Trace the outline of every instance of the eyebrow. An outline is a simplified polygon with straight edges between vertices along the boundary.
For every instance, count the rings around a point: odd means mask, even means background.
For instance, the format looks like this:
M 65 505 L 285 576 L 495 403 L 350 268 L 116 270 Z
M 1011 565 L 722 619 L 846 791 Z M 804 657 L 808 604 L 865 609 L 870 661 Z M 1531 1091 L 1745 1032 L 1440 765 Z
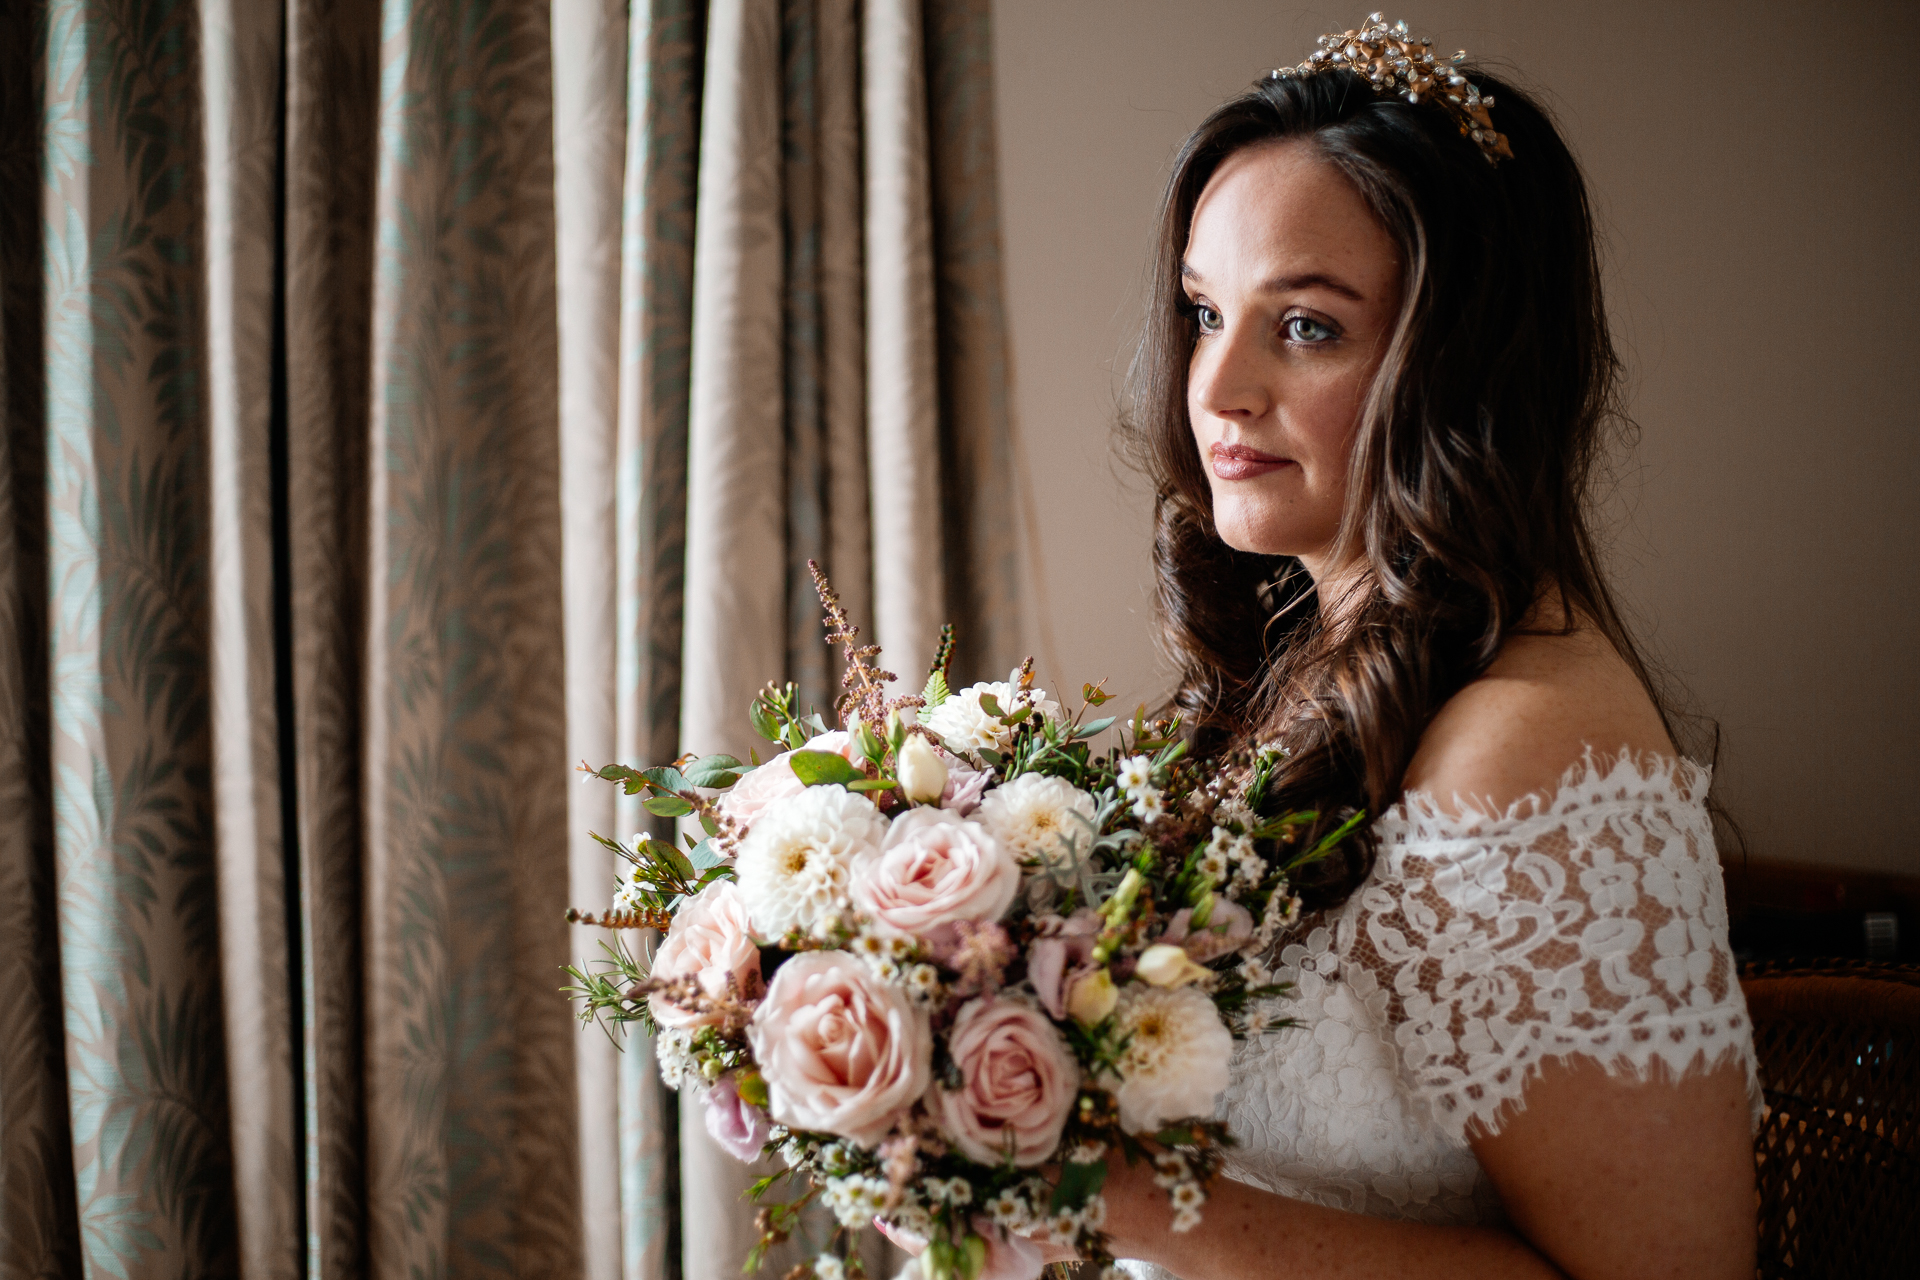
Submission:
M 1321 287 L 1356 302 L 1364 302 L 1365 298 L 1349 285 L 1331 276 L 1318 272 L 1308 272 L 1303 274 L 1275 276 L 1263 281 L 1256 289 L 1260 292 L 1283 292 L 1296 291 L 1312 287 Z M 1182 279 L 1198 283 L 1202 282 L 1202 276 L 1187 263 L 1182 262 L 1180 272 Z

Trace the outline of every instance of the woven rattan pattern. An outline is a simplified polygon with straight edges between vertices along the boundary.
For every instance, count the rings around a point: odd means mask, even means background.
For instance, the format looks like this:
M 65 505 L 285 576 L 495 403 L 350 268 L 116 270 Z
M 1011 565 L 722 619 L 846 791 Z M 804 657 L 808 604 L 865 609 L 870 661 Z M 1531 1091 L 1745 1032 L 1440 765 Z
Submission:
M 1759 1199 L 1759 1277 L 1873 1277 L 1912 1276 L 1920 1269 L 1920 966 L 1820 960 L 1802 965 L 1747 965 L 1742 974 L 1767 1110 L 1755 1142 Z

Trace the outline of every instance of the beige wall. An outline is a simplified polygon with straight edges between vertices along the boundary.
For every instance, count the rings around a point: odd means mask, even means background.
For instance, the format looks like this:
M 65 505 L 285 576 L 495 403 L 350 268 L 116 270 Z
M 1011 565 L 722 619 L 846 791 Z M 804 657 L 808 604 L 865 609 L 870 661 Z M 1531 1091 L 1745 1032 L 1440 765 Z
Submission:
M 1860 59 L 1883 42 L 1859 33 L 1902 21 L 1882 5 L 1853 4 L 1485 3 L 1428 0 L 1406 17 L 1443 47 L 1504 60 L 1546 93 L 1591 180 L 1606 239 L 1611 307 L 1629 362 L 1640 443 L 1619 469 L 1612 570 L 1651 652 L 1723 727 L 1722 790 L 1757 855 L 1889 869 L 1920 869 L 1911 804 L 1920 779 L 1920 548 L 1919 275 L 1914 239 L 1920 174 L 1920 111 L 1900 69 L 1870 70 Z M 1265 0 L 1000 0 L 994 7 L 1006 251 L 1018 414 L 1036 507 L 1031 645 L 1055 680 L 1111 676 L 1110 687 L 1139 699 L 1166 684 L 1152 649 L 1146 494 L 1111 458 L 1108 433 L 1138 306 L 1148 230 L 1171 152 L 1207 109 L 1277 63 L 1299 61 L 1317 33 L 1357 22 L 1363 9 L 1296 9 Z

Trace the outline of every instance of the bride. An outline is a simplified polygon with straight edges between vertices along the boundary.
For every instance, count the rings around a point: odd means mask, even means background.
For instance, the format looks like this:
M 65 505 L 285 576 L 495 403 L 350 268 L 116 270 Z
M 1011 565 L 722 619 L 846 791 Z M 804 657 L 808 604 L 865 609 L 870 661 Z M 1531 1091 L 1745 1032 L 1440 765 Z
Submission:
M 1152 1169 L 1113 1159 L 1105 1192 L 1113 1253 L 1191 1280 L 1340 1276 L 1751 1276 L 1754 1264 L 1753 1059 L 1706 805 L 1708 770 L 1683 759 L 1601 575 L 1583 495 L 1618 389 L 1583 177 L 1551 122 L 1526 96 L 1490 76 L 1441 63 L 1423 84 L 1422 45 L 1376 19 L 1213 112 L 1179 153 L 1160 220 L 1153 301 L 1135 375 L 1133 435 L 1159 488 L 1156 556 L 1167 643 L 1182 666 L 1177 698 L 1207 748 L 1276 740 L 1290 750 L 1277 801 L 1286 808 L 1357 806 L 1378 815 L 1365 856 L 1320 869 L 1305 916 L 1272 963 L 1296 990 L 1271 1011 L 1299 1025 L 1249 1041 L 1236 1056 L 1224 1113 L 1240 1141 L 1195 1230 L 1177 1235 Z M 1349 70 L 1352 52 L 1391 83 Z

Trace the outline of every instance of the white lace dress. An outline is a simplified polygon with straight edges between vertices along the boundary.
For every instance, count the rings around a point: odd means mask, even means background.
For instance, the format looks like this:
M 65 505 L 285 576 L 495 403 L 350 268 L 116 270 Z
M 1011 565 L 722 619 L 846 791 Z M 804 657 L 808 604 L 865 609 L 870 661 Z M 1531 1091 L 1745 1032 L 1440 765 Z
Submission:
M 1494 1129 L 1517 1107 L 1529 1070 L 1547 1056 L 1587 1055 L 1618 1073 L 1644 1074 L 1657 1059 L 1676 1072 L 1733 1057 L 1744 1063 L 1757 1106 L 1751 1031 L 1729 944 L 1723 886 L 1705 803 L 1709 771 L 1690 762 L 1620 757 L 1571 770 L 1551 801 L 1532 800 L 1501 814 L 1446 815 L 1427 797 L 1413 794 L 1378 821 L 1379 853 L 1372 875 L 1338 910 L 1305 922 L 1280 951 L 1281 977 L 1297 985 L 1271 1012 L 1300 1024 L 1249 1040 L 1236 1053 L 1222 1111 L 1240 1142 L 1226 1164 L 1229 1176 L 1280 1194 L 1372 1215 L 1442 1223 L 1498 1221 L 1500 1206 L 1465 1138 L 1470 1120 Z M 1160 1280 L 1161 1269 L 1130 1262 L 1128 1269 Z

